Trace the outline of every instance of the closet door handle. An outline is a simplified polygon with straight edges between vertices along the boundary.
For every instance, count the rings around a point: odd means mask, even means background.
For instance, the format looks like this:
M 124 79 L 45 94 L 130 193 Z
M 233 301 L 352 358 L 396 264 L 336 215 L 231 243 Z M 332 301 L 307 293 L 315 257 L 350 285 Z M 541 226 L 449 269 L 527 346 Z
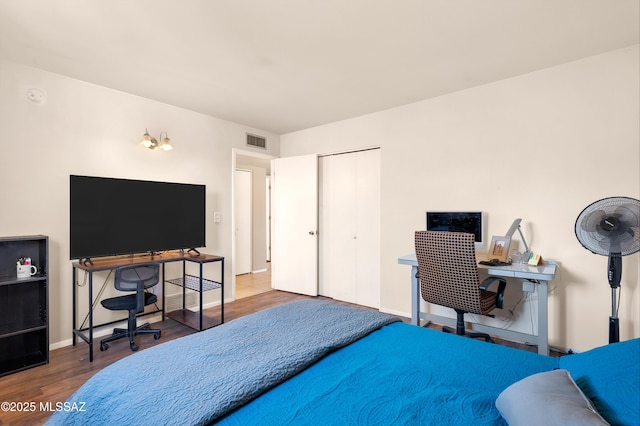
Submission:
M 316 232 L 314 231 L 309 231 L 309 235 L 316 235 Z

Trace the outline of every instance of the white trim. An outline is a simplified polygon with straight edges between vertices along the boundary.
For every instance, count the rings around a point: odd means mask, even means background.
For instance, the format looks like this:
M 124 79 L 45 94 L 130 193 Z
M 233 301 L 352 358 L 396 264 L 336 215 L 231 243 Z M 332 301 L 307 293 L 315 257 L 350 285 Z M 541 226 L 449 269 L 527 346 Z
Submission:
M 408 312 L 392 310 L 390 309 L 381 308 L 380 307 L 379 312 L 390 314 L 401 317 L 410 319 L 412 315 Z

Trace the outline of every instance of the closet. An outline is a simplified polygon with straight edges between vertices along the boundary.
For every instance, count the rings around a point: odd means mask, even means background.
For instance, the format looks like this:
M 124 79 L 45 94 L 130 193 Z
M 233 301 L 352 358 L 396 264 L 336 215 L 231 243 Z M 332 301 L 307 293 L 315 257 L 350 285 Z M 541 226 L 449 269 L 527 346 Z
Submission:
M 360 151 L 319 157 L 319 275 L 318 294 L 339 300 L 379 309 L 380 299 L 380 153 L 379 148 Z

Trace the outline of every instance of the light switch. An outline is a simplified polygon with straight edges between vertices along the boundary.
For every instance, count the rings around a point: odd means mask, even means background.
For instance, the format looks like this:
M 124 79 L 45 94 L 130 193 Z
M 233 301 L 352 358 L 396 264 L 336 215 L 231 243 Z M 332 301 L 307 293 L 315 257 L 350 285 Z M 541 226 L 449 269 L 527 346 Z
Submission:
M 214 212 L 213 219 L 214 223 L 220 223 L 221 221 L 221 213 L 219 212 Z

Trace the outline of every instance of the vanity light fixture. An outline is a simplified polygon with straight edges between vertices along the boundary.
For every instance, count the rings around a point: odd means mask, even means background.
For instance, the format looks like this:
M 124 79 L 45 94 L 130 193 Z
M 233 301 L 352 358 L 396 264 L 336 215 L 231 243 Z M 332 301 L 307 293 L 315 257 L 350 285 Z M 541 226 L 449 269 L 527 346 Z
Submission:
M 147 148 L 151 149 L 160 148 L 166 151 L 172 150 L 173 148 L 166 132 L 160 132 L 160 144 L 157 139 L 149 135 L 148 131 L 149 130 L 145 129 L 145 133 L 142 140 L 141 144 Z

